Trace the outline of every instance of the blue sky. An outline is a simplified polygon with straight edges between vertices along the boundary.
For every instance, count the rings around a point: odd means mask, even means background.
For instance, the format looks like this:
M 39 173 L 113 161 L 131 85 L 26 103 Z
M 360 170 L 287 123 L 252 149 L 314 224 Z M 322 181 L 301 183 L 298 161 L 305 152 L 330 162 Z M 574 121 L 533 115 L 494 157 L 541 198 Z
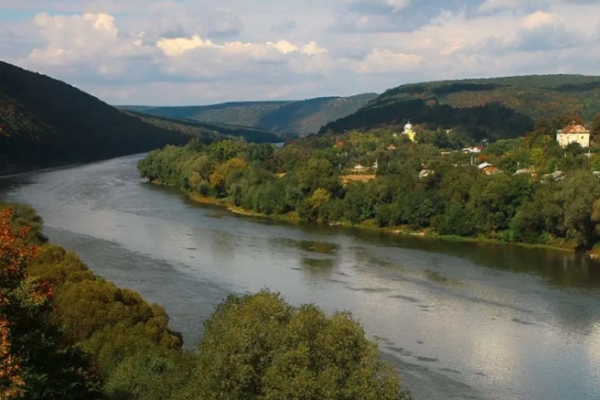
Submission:
M 0 0 L 0 59 L 64 80 L 113 104 L 140 104 L 163 105 L 201 104 L 238 100 L 292 99 L 382 91 L 404 83 L 431 80 L 530 74 L 563 73 L 597 74 L 600 69 L 600 0 L 285 0 L 178 0 Z

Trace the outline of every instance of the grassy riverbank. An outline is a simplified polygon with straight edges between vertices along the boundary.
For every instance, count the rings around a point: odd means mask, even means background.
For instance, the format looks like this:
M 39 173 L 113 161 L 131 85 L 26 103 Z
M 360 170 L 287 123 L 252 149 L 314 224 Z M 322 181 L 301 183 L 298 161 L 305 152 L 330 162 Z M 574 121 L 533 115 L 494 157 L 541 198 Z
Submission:
M 498 239 L 487 238 L 482 236 L 478 237 L 464 237 L 453 235 L 440 235 L 434 231 L 428 230 L 415 231 L 406 226 L 398 227 L 378 227 L 375 220 L 369 220 L 356 225 L 346 221 L 331 222 L 326 225 L 331 226 L 337 226 L 382 232 L 389 234 L 400 235 L 419 238 L 429 240 L 438 240 L 457 243 L 473 243 L 495 245 L 509 245 L 532 249 L 541 249 L 574 253 L 578 250 L 573 246 L 557 244 L 556 245 L 544 244 L 531 244 L 515 242 L 509 242 Z M 193 201 L 200 204 L 214 205 L 225 208 L 229 211 L 236 214 L 245 216 L 263 218 L 297 224 L 303 222 L 296 212 L 290 212 L 284 215 L 269 215 L 251 210 L 244 209 L 235 205 L 232 199 L 228 198 L 218 198 L 203 196 L 196 194 L 188 194 L 188 197 Z M 588 254 L 593 258 L 598 258 L 600 255 L 600 248 L 589 251 Z M 168 186 L 161 182 L 154 181 L 150 183 L 157 185 Z

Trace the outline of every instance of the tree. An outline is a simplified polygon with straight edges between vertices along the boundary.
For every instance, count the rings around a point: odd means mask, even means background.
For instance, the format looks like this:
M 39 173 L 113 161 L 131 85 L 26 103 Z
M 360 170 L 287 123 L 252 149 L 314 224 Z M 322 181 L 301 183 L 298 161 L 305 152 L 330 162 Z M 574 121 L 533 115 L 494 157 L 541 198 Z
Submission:
M 596 114 L 592 121 L 590 125 L 590 131 L 592 139 L 595 140 L 600 137 L 600 113 L 599 113 L 597 114 Z
M 24 242 L 30 228 L 22 228 L 18 234 L 14 235 L 11 220 L 13 212 L 10 208 L 2 211 L 0 223 L 0 399 L 5 400 L 9 399 L 42 400 L 65 399 L 93 399 L 100 398 L 100 381 L 86 354 L 68 342 L 51 320 L 52 304 L 52 289 L 46 282 L 29 278 L 26 269 L 36 256 L 36 249 Z
M 230 296 L 205 323 L 205 334 L 200 346 L 198 373 L 192 381 L 187 393 L 201 393 L 206 400 L 284 400 L 327 399 L 396 400 L 401 398 L 401 382 L 395 368 L 379 359 L 377 344 L 366 339 L 362 327 L 348 313 L 336 313 L 330 318 L 314 305 L 305 305 L 297 309 L 287 304 L 279 294 L 264 290 L 252 296 Z

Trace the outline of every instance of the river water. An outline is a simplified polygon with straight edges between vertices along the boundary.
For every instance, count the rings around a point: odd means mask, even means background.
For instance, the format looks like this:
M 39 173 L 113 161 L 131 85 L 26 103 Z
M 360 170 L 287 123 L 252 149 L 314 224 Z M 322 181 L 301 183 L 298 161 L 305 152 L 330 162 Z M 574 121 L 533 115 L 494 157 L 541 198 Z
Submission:
M 45 220 L 45 230 L 51 241 L 76 251 L 92 270 L 116 284 L 139 291 L 147 300 L 163 305 L 171 316 L 171 327 L 182 332 L 190 348 L 202 334 L 202 321 L 210 314 L 214 306 L 231 293 L 251 293 L 266 287 L 281 292 L 291 304 L 314 303 L 328 311 L 349 310 L 361 321 L 370 337 L 377 336 L 383 356 L 398 365 L 404 380 L 418 400 L 474 399 L 497 400 L 600 400 L 600 264 L 577 255 L 515 247 L 449 243 L 348 229 L 278 223 L 260 219 L 237 216 L 219 208 L 194 204 L 176 191 L 141 183 L 135 165 L 140 155 L 87 165 L 0 178 L 0 193 L 5 200 L 31 203 Z

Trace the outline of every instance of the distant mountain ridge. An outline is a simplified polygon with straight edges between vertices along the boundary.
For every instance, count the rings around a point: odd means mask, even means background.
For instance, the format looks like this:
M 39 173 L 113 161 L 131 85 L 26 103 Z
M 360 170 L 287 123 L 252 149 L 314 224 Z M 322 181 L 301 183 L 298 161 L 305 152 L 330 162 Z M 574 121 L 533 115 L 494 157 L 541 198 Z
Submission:
M 579 75 L 530 75 L 526 76 L 427 82 L 404 85 L 388 90 L 356 112 L 322 127 L 320 133 L 331 131 L 338 132 L 350 129 L 366 129 L 381 126 L 399 126 L 409 120 L 415 123 L 426 123 L 436 127 L 450 128 L 457 127 L 475 127 L 480 131 L 484 130 L 487 123 L 494 132 L 487 132 L 493 137 L 515 137 L 524 134 L 536 118 L 562 115 L 579 115 L 586 121 L 590 121 L 600 110 L 600 77 Z M 478 135 L 485 135 L 479 131 Z
M 149 124 L 166 129 L 210 140 L 230 137 L 239 138 L 243 137 L 247 142 L 264 143 L 280 143 L 285 140 L 285 136 L 272 131 L 249 127 L 223 124 L 211 124 L 193 120 L 161 117 L 143 113 L 141 112 L 124 110 L 124 112 L 136 117 Z
M 284 133 L 298 134 L 302 136 L 318 132 L 321 126 L 353 113 L 378 96 L 374 92 L 347 97 L 326 97 L 316 98 L 299 101 L 268 101 L 246 102 L 233 102 L 204 106 L 157 107 L 141 106 L 116 106 L 122 109 L 163 117 L 193 120 L 209 123 L 225 124 L 250 127 Z

